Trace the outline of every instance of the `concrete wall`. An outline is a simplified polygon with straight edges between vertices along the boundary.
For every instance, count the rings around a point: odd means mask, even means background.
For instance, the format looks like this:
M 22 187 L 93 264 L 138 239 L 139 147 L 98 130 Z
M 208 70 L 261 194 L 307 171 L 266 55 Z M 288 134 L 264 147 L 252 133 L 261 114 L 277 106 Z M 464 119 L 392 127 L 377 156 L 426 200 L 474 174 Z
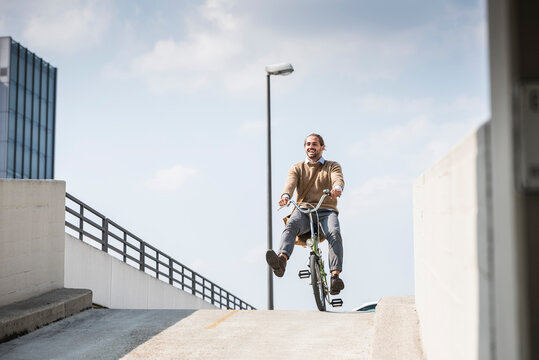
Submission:
M 144 273 L 104 252 L 80 241 L 69 234 L 65 234 L 65 287 L 92 289 L 93 295 L 93 302 L 102 306 L 118 309 L 215 309 L 216 307 L 191 294 L 187 293 L 149 275 Z
M 49 180 L 16 180 L 0 179 L 0 306 L 27 299 L 64 286 L 64 245 L 65 223 L 65 182 Z
M 414 182 L 414 242 L 415 264 L 415 297 L 420 323 L 424 351 L 428 359 L 491 359 L 491 313 L 492 241 L 490 229 L 491 212 L 489 140 L 490 126 L 486 124 L 465 139 Z

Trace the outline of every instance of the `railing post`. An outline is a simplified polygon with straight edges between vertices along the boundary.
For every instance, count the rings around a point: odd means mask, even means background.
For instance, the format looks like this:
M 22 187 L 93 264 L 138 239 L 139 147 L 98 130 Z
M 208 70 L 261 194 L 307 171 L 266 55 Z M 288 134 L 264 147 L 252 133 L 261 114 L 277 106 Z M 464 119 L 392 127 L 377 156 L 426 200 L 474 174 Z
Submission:
M 196 296 L 196 273 L 192 271 L 191 273 L 192 277 L 192 294 Z
M 79 220 L 79 240 L 83 241 L 83 228 L 84 220 L 83 222 L 84 212 L 84 208 L 82 204 L 80 204 L 80 214 L 81 216 Z
M 139 270 L 145 272 L 145 246 L 143 242 L 140 242 L 140 252 L 139 257 L 140 255 L 139 264 Z
M 108 252 L 108 218 L 103 218 L 102 223 L 103 227 L 102 234 L 102 251 L 107 252 Z
M 214 284 L 212 281 L 211 288 L 211 304 L 214 305 L 215 299 L 214 301 L 215 293 L 214 288 Z
M 185 276 L 184 272 L 185 268 L 182 264 L 181 269 L 181 286 L 182 290 L 185 290 Z
M 172 285 L 173 285 L 173 262 L 171 257 L 169 257 L 169 284 Z
M 155 252 L 156 256 L 155 256 L 156 258 L 156 278 L 159 279 L 159 251 L 157 251 Z
M 123 241 L 124 239 L 123 248 L 123 262 L 126 263 L 127 261 L 126 255 L 127 253 L 127 234 L 124 230 L 123 233 Z
M 205 300 L 206 298 L 206 279 L 204 278 L 202 278 L 202 299 Z

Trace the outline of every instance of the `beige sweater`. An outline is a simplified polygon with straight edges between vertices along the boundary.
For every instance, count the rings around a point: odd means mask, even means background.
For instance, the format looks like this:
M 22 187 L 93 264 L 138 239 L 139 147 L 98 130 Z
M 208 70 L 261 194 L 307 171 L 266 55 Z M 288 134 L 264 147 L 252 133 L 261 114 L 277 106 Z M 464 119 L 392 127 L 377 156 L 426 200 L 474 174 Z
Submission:
M 310 181 L 316 167 L 322 167 L 317 176 L 316 180 L 302 202 L 316 206 L 322 195 L 322 190 L 327 189 L 331 190 L 336 186 L 341 186 L 344 190 L 344 181 L 341 167 L 337 162 L 326 160 L 323 165 L 319 163 L 310 163 L 300 162 L 295 164 L 290 168 L 285 186 L 283 190 L 283 194 L 293 195 L 295 189 L 297 191 L 296 198 L 304 192 Z M 324 200 L 320 208 L 327 208 L 337 210 L 337 199 L 332 199 L 328 196 Z

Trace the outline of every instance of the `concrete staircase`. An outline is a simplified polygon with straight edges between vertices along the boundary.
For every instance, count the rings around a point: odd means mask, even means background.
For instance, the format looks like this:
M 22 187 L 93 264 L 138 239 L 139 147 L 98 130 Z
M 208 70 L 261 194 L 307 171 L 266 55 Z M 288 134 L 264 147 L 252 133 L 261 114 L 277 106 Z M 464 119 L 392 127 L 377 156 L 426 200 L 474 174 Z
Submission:
M 36 329 L 69 316 L 73 315 L 91 307 L 92 305 L 92 291 L 84 289 L 74 289 L 60 288 L 26 300 L 0 307 L 0 343 L 28 333 Z

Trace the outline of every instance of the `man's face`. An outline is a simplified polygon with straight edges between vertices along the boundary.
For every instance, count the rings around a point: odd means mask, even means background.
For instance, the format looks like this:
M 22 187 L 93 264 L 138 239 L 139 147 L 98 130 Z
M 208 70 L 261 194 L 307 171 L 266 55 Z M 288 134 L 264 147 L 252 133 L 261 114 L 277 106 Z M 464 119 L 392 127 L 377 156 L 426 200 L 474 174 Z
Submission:
M 318 160 L 322 155 L 322 151 L 324 150 L 324 146 L 321 146 L 318 137 L 314 136 L 309 136 L 305 141 L 305 146 L 304 146 L 307 156 L 308 157 L 310 161 L 314 162 Z

